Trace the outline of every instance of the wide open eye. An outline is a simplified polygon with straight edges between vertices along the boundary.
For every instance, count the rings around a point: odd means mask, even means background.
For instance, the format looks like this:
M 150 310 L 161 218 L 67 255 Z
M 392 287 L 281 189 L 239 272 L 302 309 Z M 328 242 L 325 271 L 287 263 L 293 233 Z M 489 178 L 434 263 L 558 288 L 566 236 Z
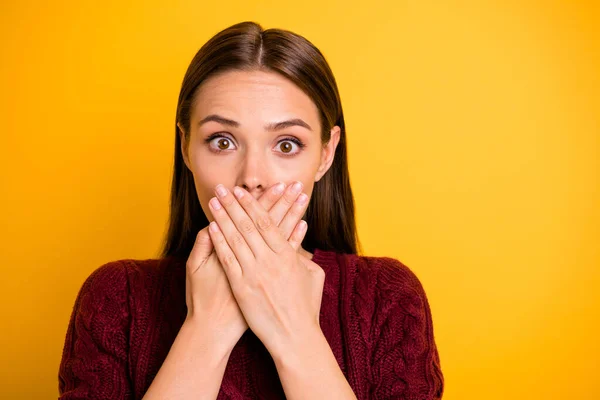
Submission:
M 278 142 L 277 147 L 281 152 L 283 154 L 287 156 L 295 155 L 299 153 L 306 145 L 296 138 L 285 138 Z M 298 148 L 294 152 L 294 147 Z
M 234 150 L 235 146 L 232 139 L 226 136 L 219 134 L 212 134 L 204 141 L 209 144 L 209 146 L 212 151 L 219 152 L 227 150 Z
M 210 146 L 210 150 L 218 153 L 223 151 L 234 150 L 236 149 L 233 139 L 218 133 L 216 133 L 209 136 L 205 141 Z M 293 156 L 301 152 L 302 149 L 306 147 L 304 143 L 298 139 L 290 136 L 289 138 L 285 138 L 279 141 L 276 146 L 276 151 L 286 156 Z

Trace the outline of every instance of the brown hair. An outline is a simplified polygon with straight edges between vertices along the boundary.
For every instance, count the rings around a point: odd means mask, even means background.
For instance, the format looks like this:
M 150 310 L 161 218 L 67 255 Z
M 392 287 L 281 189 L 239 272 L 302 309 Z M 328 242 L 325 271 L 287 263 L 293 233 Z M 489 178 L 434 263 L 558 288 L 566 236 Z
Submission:
M 184 163 L 177 123 L 182 126 L 186 139 L 189 139 L 190 117 L 198 88 L 207 78 L 230 70 L 260 70 L 278 73 L 291 81 L 306 93 L 316 105 L 320 113 L 322 143 L 326 144 L 330 139 L 330 130 L 336 125 L 341 128 L 340 138 L 331 167 L 315 185 L 305 216 L 309 228 L 302 244 L 307 251 L 314 252 L 315 248 L 355 254 L 360 247 L 356 231 L 353 197 L 349 180 L 345 125 L 339 93 L 333 74 L 322 53 L 311 43 L 303 37 L 289 31 L 278 29 L 263 30 L 259 24 L 252 22 L 241 22 L 221 31 L 204 44 L 191 61 L 184 77 L 178 101 L 176 117 L 174 167 L 171 193 L 169 226 L 162 251 L 161 257 L 173 256 L 187 259 L 194 244 L 197 233 L 208 225 L 208 220 L 199 203 L 192 173 Z

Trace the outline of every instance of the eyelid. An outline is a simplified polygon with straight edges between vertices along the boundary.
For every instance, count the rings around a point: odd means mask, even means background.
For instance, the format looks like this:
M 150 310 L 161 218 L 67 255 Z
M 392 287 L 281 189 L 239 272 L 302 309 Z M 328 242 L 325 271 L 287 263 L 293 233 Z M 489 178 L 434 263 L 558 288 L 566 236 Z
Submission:
M 294 143 L 298 148 L 297 152 L 291 153 L 287 153 L 279 152 L 283 155 L 289 157 L 294 156 L 302 152 L 306 145 L 302 140 L 293 136 L 281 137 L 277 142 L 278 145 L 282 142 L 287 141 Z M 229 135 L 225 132 L 215 132 L 207 137 L 204 141 L 210 148 L 210 143 L 214 140 L 218 138 L 224 138 L 231 141 L 236 147 L 235 140 Z M 214 149 L 214 151 L 219 152 L 227 151 L 232 149 L 224 149 L 226 150 L 218 149 Z
M 218 137 L 222 137 L 226 138 L 230 140 L 233 140 L 233 137 L 225 132 L 216 132 L 211 134 L 204 140 L 207 142 L 211 141 L 216 138 Z
M 218 138 L 224 138 L 228 140 L 236 146 L 235 141 L 232 137 L 228 135 L 224 132 L 217 132 L 208 136 L 204 141 L 210 148 L 210 143 L 214 140 Z M 219 149 L 215 149 L 215 150 L 220 151 L 225 151 L 230 149 L 223 150 Z
M 277 142 L 278 144 L 284 141 L 288 141 L 294 143 L 299 149 L 298 154 L 304 147 L 305 149 L 306 145 L 301 139 L 294 137 L 286 137 L 282 138 Z

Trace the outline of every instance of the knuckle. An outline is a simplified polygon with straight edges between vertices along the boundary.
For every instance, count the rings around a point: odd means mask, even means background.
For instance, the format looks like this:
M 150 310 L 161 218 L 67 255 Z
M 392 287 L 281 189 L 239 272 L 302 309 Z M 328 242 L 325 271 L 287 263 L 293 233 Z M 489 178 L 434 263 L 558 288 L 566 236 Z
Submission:
M 230 253 L 229 253 L 223 256 L 223 262 L 224 266 L 229 267 L 233 267 L 235 264 L 236 260 L 234 255 Z
M 243 244 L 244 239 L 243 238 L 239 233 L 234 233 L 231 238 L 233 246 L 235 247 L 240 245 Z
M 243 233 L 250 233 L 254 231 L 254 224 L 251 220 L 247 219 L 245 219 L 240 222 L 240 228 Z
M 273 223 L 269 215 L 261 215 L 257 220 L 257 226 L 260 230 L 265 231 L 269 230 L 272 227 Z

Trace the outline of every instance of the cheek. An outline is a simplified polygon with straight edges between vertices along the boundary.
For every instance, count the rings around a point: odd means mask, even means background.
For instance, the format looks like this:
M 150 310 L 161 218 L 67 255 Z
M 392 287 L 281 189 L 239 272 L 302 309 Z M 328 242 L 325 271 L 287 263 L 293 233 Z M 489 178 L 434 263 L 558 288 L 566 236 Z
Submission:
M 223 172 L 224 168 L 217 167 L 217 165 L 209 163 L 200 163 L 196 162 L 193 167 L 194 182 L 199 202 L 205 214 L 209 221 L 213 221 L 212 215 L 208 203 L 211 198 L 215 196 L 214 189 L 219 183 L 227 185 L 229 180 Z
M 195 185 L 200 205 L 209 221 L 213 221 L 212 215 L 210 209 L 208 205 L 209 200 L 214 196 L 214 192 L 212 188 L 217 185 L 209 185 L 199 182 L 197 179 Z

